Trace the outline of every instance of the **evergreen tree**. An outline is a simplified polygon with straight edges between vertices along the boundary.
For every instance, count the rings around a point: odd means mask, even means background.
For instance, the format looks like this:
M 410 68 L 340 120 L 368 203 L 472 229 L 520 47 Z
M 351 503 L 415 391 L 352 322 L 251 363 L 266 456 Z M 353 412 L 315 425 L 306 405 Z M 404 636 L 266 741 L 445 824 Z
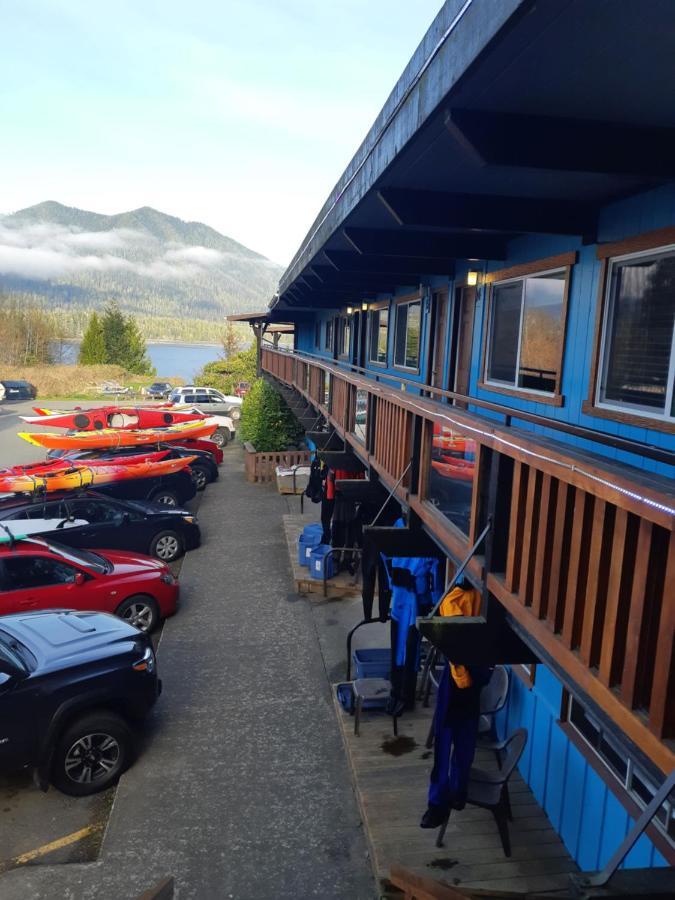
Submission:
M 146 343 L 139 330 L 136 322 L 133 316 L 128 316 L 126 320 L 126 331 L 127 351 L 126 360 L 124 364 L 128 371 L 138 374 L 149 375 L 156 374 L 155 370 L 152 366 L 146 352 Z
M 79 352 L 78 361 L 82 365 L 89 365 L 102 364 L 106 362 L 106 348 L 102 324 L 96 312 L 93 312 L 89 319 L 88 325 L 83 337 Z
M 137 374 L 153 374 L 154 371 L 147 356 L 145 343 L 132 316 L 125 317 L 114 301 L 105 308 L 101 321 L 101 326 L 105 348 L 105 363 L 123 366 L 127 371 Z

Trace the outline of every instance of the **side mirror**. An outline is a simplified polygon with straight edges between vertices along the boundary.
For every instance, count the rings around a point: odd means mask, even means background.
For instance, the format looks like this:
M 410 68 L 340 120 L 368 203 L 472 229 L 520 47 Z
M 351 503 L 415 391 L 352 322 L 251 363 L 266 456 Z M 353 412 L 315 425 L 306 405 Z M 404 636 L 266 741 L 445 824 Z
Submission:
M 0 687 L 16 679 L 21 678 L 26 674 L 23 670 L 8 659 L 0 658 Z
M 77 572 L 75 575 L 74 583 L 78 586 L 80 586 L 84 584 L 86 579 L 85 580 L 85 575 L 81 572 Z
M 130 515 L 127 511 L 122 514 L 122 523 L 123 525 L 127 525 L 130 523 L 131 519 Z

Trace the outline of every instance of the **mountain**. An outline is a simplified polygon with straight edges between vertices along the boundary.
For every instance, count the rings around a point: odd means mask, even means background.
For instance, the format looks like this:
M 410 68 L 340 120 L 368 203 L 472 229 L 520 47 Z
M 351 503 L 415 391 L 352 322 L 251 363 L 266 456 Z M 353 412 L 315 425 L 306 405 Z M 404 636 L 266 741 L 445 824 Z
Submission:
M 276 289 L 282 267 L 203 223 L 185 221 L 148 207 L 108 216 L 49 201 L 0 217 L 0 293 L 31 295 L 46 301 L 46 305 L 73 314 L 100 307 L 115 298 L 124 310 L 143 317 L 163 317 L 222 321 L 227 313 L 248 311 L 266 306 Z

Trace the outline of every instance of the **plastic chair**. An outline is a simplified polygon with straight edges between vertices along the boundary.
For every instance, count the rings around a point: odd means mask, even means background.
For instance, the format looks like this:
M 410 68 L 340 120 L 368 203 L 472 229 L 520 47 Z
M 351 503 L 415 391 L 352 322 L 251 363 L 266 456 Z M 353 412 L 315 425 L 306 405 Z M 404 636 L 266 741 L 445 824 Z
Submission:
M 480 709 L 481 714 L 479 720 L 477 746 L 482 749 L 494 750 L 498 765 L 501 769 L 501 755 L 506 742 L 498 739 L 496 731 L 496 715 L 505 705 L 508 697 L 510 685 L 510 670 L 504 666 L 497 665 L 489 682 L 481 692 Z
M 508 790 L 508 780 L 519 762 L 527 742 L 528 734 L 527 729 L 519 728 L 510 735 L 504 743 L 505 755 L 500 772 L 493 772 L 471 767 L 466 803 L 490 810 L 494 816 L 499 832 L 505 856 L 511 857 L 511 846 L 507 820 L 512 819 L 510 800 Z M 442 847 L 450 814 L 441 826 L 435 847 Z

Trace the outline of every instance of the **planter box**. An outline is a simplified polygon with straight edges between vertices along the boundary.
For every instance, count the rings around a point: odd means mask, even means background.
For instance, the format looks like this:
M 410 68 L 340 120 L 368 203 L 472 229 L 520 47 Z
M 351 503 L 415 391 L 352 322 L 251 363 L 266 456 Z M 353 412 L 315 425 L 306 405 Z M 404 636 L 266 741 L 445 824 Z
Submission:
M 309 450 L 292 450 L 276 452 L 262 453 L 257 452 L 252 444 L 244 442 L 245 454 L 245 466 L 246 480 L 250 482 L 267 483 L 276 481 L 276 466 L 282 466 L 289 467 L 297 465 L 309 465 L 311 460 L 311 454 Z

